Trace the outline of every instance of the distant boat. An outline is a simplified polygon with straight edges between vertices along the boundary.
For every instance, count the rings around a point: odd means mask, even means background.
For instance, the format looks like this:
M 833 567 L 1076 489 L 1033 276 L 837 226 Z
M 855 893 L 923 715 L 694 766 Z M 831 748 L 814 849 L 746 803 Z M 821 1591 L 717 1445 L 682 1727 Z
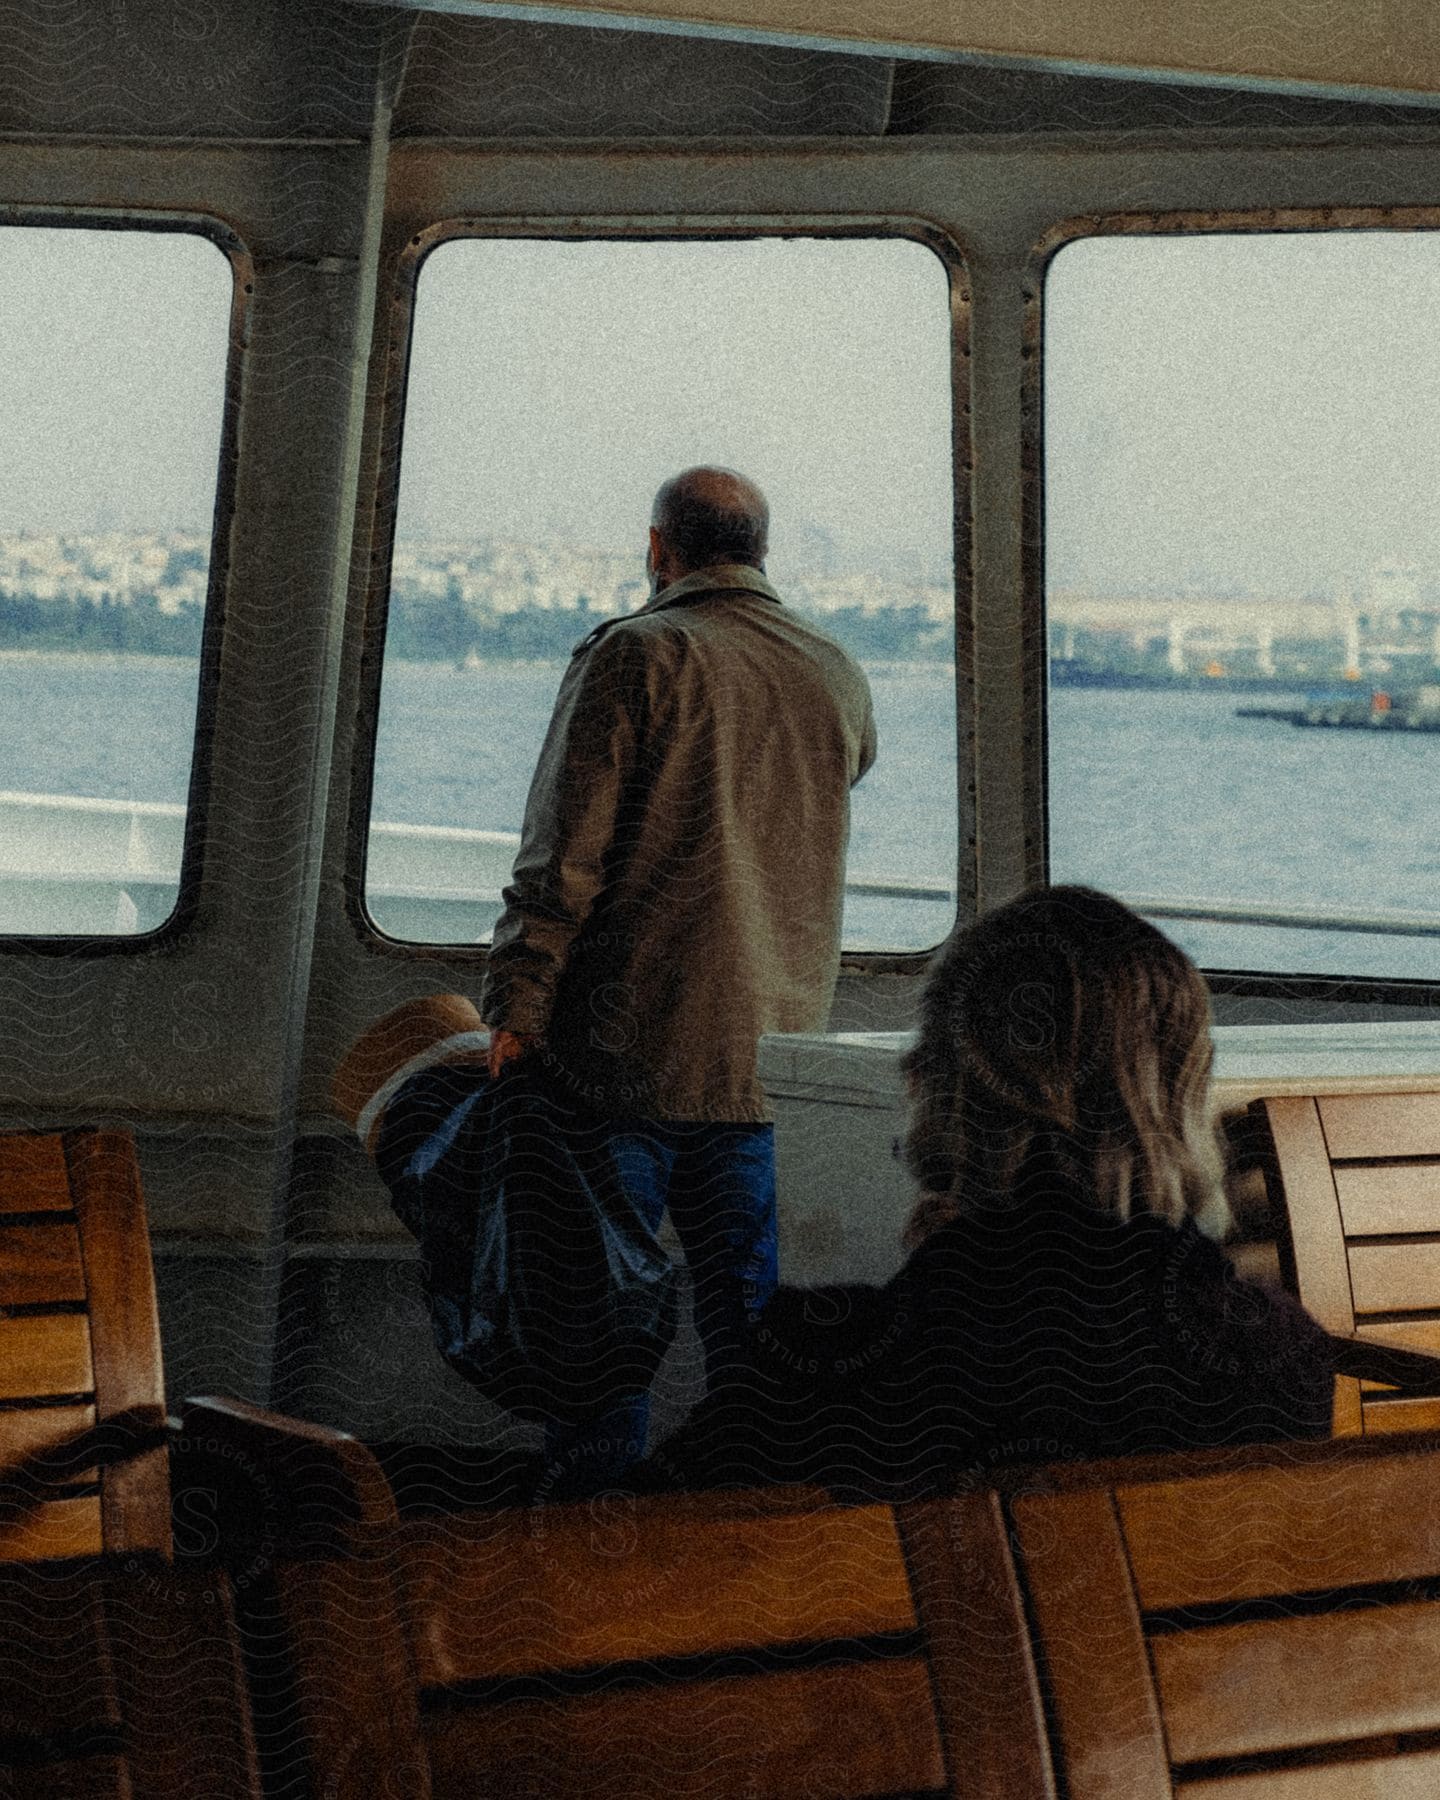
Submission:
M 1237 707 L 1236 717 L 1276 720 L 1301 727 L 1398 731 L 1440 732 L 1440 682 L 1405 691 L 1375 689 L 1359 694 L 1349 691 L 1310 693 L 1299 708 Z
M 486 666 L 484 659 L 472 648 L 466 652 L 464 656 L 457 660 L 456 667 L 458 671 L 465 672 L 483 670 Z

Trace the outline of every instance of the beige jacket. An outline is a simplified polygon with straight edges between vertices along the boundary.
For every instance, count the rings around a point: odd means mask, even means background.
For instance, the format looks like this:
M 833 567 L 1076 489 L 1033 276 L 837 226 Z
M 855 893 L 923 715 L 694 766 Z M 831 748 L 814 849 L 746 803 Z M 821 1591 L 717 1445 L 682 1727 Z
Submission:
M 857 664 L 831 640 L 786 609 L 764 576 L 749 567 L 722 564 L 677 580 L 637 613 L 602 625 L 578 646 L 563 681 L 529 794 L 520 848 L 491 951 L 479 1008 L 490 1027 L 544 1036 L 546 1060 L 577 1097 L 602 1111 L 660 1119 L 762 1121 L 772 1116 L 755 1070 L 760 1034 L 823 1028 L 838 971 L 850 787 L 874 761 L 876 740 L 868 682 Z

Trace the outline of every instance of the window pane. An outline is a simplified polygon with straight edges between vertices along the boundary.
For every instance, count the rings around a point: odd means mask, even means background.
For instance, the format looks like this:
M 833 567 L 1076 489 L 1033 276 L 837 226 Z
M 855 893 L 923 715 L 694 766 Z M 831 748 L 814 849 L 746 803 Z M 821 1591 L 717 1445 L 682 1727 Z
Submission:
M 644 564 L 651 498 L 666 477 L 702 461 L 738 467 L 765 488 L 773 510 L 769 573 L 787 602 L 812 616 L 865 663 L 875 692 L 880 761 L 855 791 L 845 934 L 851 948 L 919 949 L 935 944 L 950 927 L 956 848 L 949 298 L 944 265 L 913 242 L 768 239 L 738 242 L 451 241 L 428 258 L 418 288 L 367 868 L 366 905 L 382 931 L 421 942 L 488 938 L 514 855 L 529 780 L 569 651 L 601 617 L 634 610 L 649 596 Z
M 194 736 L 198 667 L 224 392 L 232 276 L 226 257 L 205 238 L 168 233 L 7 226 L 0 232 L 0 772 L 0 933 L 121 934 L 154 929 L 175 907 Z
M 1434 978 L 1440 975 L 1433 794 L 1440 733 L 1440 512 L 1435 505 L 1440 427 L 1440 237 L 1426 233 L 1334 233 L 1090 239 L 1068 246 L 1053 260 L 1045 291 L 1045 444 L 1051 877 L 1228 916 L 1163 920 L 1164 927 L 1210 968 Z

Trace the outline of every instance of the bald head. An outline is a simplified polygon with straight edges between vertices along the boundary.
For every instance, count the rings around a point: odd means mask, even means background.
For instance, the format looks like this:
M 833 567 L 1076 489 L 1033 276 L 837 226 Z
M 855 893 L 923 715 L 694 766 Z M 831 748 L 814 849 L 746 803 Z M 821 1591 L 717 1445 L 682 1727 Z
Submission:
M 704 466 L 688 469 L 665 483 L 656 494 L 651 524 L 660 544 L 653 552 L 656 566 L 672 579 L 696 569 L 723 563 L 740 563 L 763 569 L 768 543 L 769 508 L 760 489 L 735 470 Z

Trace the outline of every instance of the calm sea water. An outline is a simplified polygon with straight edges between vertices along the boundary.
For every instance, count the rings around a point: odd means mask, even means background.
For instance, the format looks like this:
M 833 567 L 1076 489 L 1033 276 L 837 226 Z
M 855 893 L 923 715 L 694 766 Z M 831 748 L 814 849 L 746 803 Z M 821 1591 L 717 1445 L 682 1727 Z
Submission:
M 1236 695 L 1061 690 L 1052 697 L 1050 790 L 1053 875 L 1125 893 L 1301 907 L 1440 913 L 1440 809 L 1435 802 L 1440 736 L 1298 730 L 1282 723 L 1236 719 Z M 179 802 L 185 797 L 194 720 L 196 666 L 181 659 L 0 656 L 0 789 Z M 518 829 L 531 770 L 562 669 L 557 665 L 501 665 L 473 671 L 403 663 L 387 671 L 378 738 L 374 817 L 440 825 Z M 880 760 L 855 792 L 851 876 L 949 885 L 954 870 L 955 727 L 953 683 L 943 668 L 891 667 L 871 670 L 881 738 Z M 1440 977 L 1440 941 L 1171 923 L 1165 927 L 1210 966 Z M 944 904 L 875 900 L 855 904 L 847 926 L 853 942 L 922 948 L 944 935 L 949 915 Z
M 1052 696 L 1050 798 L 1053 878 L 1085 881 L 1117 893 L 1348 911 L 1440 911 L 1440 811 L 1434 800 L 1440 736 L 1303 731 L 1283 723 L 1238 719 L 1245 695 L 1065 689 Z M 400 664 L 387 674 L 377 758 L 374 816 L 515 829 L 561 668 L 510 665 L 469 672 Z M 854 793 L 851 876 L 948 885 L 953 879 L 956 782 L 954 680 L 942 667 L 871 668 L 881 745 L 878 762 Z M 1207 966 L 1440 978 L 1440 941 L 1168 921 L 1164 927 Z M 846 936 L 857 945 L 921 949 L 942 937 L 953 914 L 940 903 L 871 899 L 850 902 Z
M 501 664 L 469 672 L 435 665 L 397 664 L 386 675 L 378 738 L 372 817 L 518 831 L 528 786 L 564 665 Z M 953 887 L 955 866 L 956 740 L 953 678 L 941 668 L 918 667 L 901 674 L 871 670 L 883 754 L 854 793 L 850 863 L 851 876 Z M 955 916 L 950 902 L 849 897 L 845 938 L 860 948 L 926 949 L 943 938 Z
M 1440 816 L 1435 796 L 1440 765 L 1440 735 L 1299 729 L 1284 722 L 1238 719 L 1234 711 L 1254 698 L 1227 694 L 1070 690 L 1051 696 L 1051 878 L 1085 880 L 1114 892 L 1339 911 L 1433 913 L 1440 924 Z M 1204 966 L 1440 979 L 1440 940 L 1162 922 Z

